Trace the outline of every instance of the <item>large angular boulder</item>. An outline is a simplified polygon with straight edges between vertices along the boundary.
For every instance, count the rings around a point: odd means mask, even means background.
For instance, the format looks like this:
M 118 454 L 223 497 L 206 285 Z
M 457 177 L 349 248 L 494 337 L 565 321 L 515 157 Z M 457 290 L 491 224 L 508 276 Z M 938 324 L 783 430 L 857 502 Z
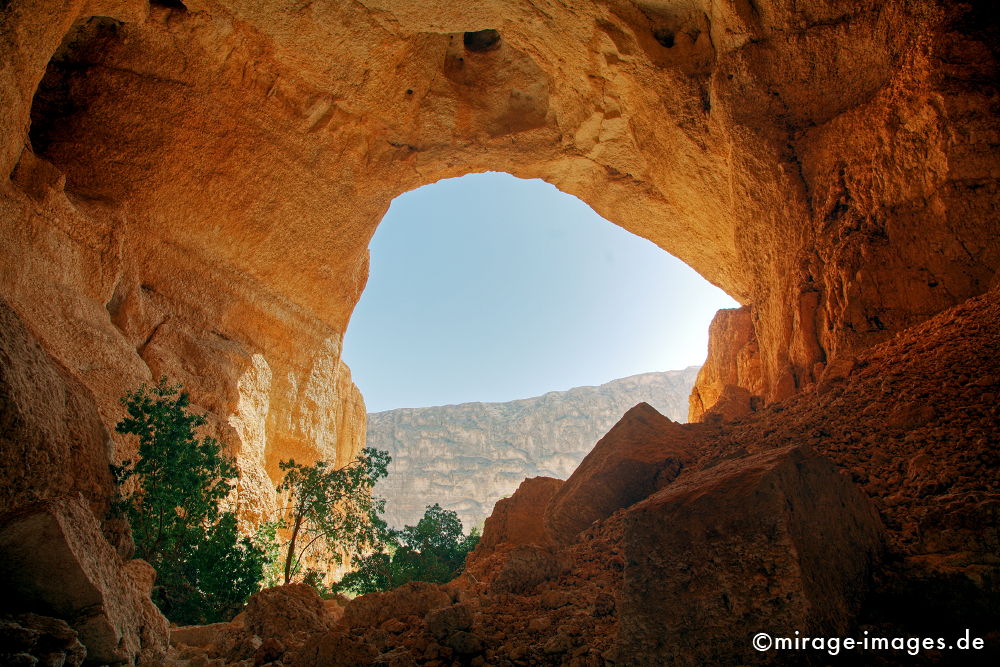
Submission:
M 790 447 L 733 460 L 682 477 L 626 513 L 624 527 L 626 562 L 624 590 L 620 601 L 619 658 L 629 665 L 661 665 L 742 664 L 764 661 L 774 656 L 753 651 L 751 640 L 758 631 L 775 636 L 842 636 L 849 630 L 867 588 L 868 577 L 883 548 L 883 526 L 871 501 L 827 460 L 804 448 Z
M 551 539 L 546 532 L 543 519 L 545 510 L 551 500 L 562 486 L 565 481 L 549 477 L 534 477 L 523 481 L 511 497 L 497 501 L 491 515 L 486 519 L 481 539 L 474 554 L 489 552 L 501 544 L 519 545 L 526 544 L 543 546 L 551 544 Z
M 175 646 L 182 645 L 192 647 L 206 647 L 217 643 L 221 635 L 232 627 L 230 622 L 221 622 L 212 624 L 170 627 L 170 643 Z
M 87 651 L 87 661 L 100 664 L 147 664 L 162 659 L 167 646 L 168 623 L 149 598 L 156 572 L 147 563 L 137 560 L 123 562 L 116 551 L 103 537 L 99 524 L 82 495 L 55 498 L 32 504 L 0 518 L 0 583 L 5 591 L 4 605 L 28 612 L 65 619 L 78 634 Z
M 335 619 L 313 587 L 302 583 L 292 583 L 263 590 L 253 595 L 248 601 L 245 611 L 244 623 L 247 631 L 264 639 L 275 638 L 287 643 L 302 635 L 325 632 L 334 625 Z
M 642 500 L 674 479 L 691 456 L 690 445 L 695 427 L 680 425 L 665 417 L 646 403 L 640 403 L 629 410 L 613 428 L 600 440 L 553 497 L 545 514 L 545 528 L 560 545 L 572 542 L 576 535 L 595 521 L 606 518 L 615 512 Z
M 473 553 L 468 556 L 465 570 L 458 580 L 459 585 L 486 584 L 494 592 L 524 592 L 532 589 L 540 583 L 559 575 L 564 567 L 554 551 L 555 542 L 548 533 L 544 521 L 544 513 L 549 503 L 565 482 L 551 477 L 535 477 L 523 481 L 512 496 L 497 502 L 492 514 L 485 522 L 482 538 Z
M 523 594 L 531 592 L 541 583 L 559 577 L 567 568 L 566 560 L 556 549 L 527 544 L 504 549 L 499 552 L 493 570 L 487 578 L 489 590 L 493 593 L 508 593 Z

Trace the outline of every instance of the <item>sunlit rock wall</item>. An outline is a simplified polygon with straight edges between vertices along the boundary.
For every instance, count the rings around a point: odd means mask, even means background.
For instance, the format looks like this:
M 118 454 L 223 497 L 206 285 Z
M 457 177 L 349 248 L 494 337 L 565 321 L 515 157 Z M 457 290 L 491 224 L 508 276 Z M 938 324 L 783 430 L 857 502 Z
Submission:
M 131 0 L 8 0 L 0 17 L 0 293 L 57 360 L 92 393 L 107 427 L 118 419 L 117 397 L 162 373 L 184 382 L 244 470 L 242 503 L 251 516 L 270 509 L 269 489 L 280 458 L 347 458 L 364 440 L 364 406 L 339 357 L 342 337 L 367 276 L 367 243 L 393 196 L 447 176 L 490 169 L 544 179 L 583 199 L 608 219 L 672 252 L 750 308 L 760 359 L 759 394 L 766 404 L 808 387 L 822 367 L 986 289 L 998 267 L 997 203 L 996 30 L 988 4 L 919 0 L 734 0 L 657 0 L 563 3 L 534 0 L 472 2 L 388 0 L 292 4 L 270 0 L 188 0 L 184 3 Z M 465 32 L 499 30 L 498 40 Z
M 685 370 L 643 374 L 617 380 L 595 387 L 579 387 L 526 399 L 501 403 L 472 403 L 424 408 L 398 409 L 368 415 L 367 445 L 388 451 L 393 458 L 388 478 L 376 488 L 387 501 L 386 521 L 398 527 L 415 524 L 423 514 L 426 506 L 436 503 L 457 512 L 466 529 L 481 525 L 498 499 L 511 495 L 524 479 L 537 476 L 567 478 L 597 442 L 632 406 L 645 401 L 675 421 L 686 421 L 687 399 L 699 368 L 691 366 Z

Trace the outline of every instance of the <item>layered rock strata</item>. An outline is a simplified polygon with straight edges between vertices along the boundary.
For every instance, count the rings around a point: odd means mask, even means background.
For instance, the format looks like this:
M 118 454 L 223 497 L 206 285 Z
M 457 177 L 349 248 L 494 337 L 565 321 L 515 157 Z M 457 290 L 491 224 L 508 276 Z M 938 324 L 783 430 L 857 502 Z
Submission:
M 423 514 L 426 506 L 435 503 L 457 512 L 467 530 L 482 524 L 498 499 L 510 495 L 523 479 L 537 476 L 567 478 L 600 438 L 628 409 L 640 402 L 648 402 L 674 420 L 683 421 L 687 408 L 687 398 L 699 368 L 693 366 L 684 370 L 642 374 L 591 387 L 582 387 L 504 403 L 469 403 L 457 405 L 394 410 L 368 415 L 367 445 L 388 451 L 393 458 L 387 478 L 377 486 L 377 492 L 387 499 L 385 519 L 396 527 L 415 524 Z

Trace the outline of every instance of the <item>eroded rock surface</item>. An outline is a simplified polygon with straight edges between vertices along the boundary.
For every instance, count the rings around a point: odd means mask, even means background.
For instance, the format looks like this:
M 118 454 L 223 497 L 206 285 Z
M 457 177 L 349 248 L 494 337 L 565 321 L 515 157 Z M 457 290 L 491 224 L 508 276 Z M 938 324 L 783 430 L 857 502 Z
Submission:
M 641 403 L 628 411 L 614 427 L 599 441 L 566 482 L 561 486 L 545 509 L 544 520 L 547 532 L 557 543 L 568 544 L 589 525 L 639 501 L 671 482 L 694 456 L 691 444 L 698 427 L 684 427 L 663 416 L 648 404 Z
M 761 373 L 743 390 L 763 403 L 735 423 L 725 414 L 685 474 L 788 444 L 807 444 L 848 472 L 879 508 L 894 558 L 872 596 L 871 621 L 886 632 L 909 632 L 933 617 L 938 628 L 996 626 L 996 534 L 997 314 L 995 286 L 998 265 L 997 30 L 990 3 L 941 0 L 567 3 L 376 0 L 292 5 L 275 1 L 13 0 L 0 16 L 0 294 L 49 354 L 92 395 L 105 428 L 117 422 L 123 392 L 162 374 L 184 382 L 241 468 L 240 507 L 251 521 L 271 514 L 277 464 L 282 458 L 347 460 L 364 440 L 364 407 L 340 358 L 341 339 L 366 278 L 368 240 L 393 196 L 436 179 L 490 169 L 545 179 L 586 201 L 605 217 L 670 251 L 749 307 Z M 421 625 L 349 636 L 362 652 L 403 649 L 423 660 L 599 661 L 610 655 L 616 615 L 593 616 L 581 601 L 550 610 L 539 603 L 548 588 L 620 591 L 621 517 L 613 514 L 581 530 L 564 551 L 577 566 L 526 594 L 480 601 L 471 630 L 447 646 L 427 638 Z M 100 458 L 82 437 L 81 465 L 64 466 L 69 427 L 39 420 L 46 438 L 14 454 L 38 470 L 37 482 L 5 465 L 19 493 L 51 495 L 50 477 L 100 507 L 107 489 L 87 478 Z M 44 415 L 70 405 L 64 423 L 84 415 L 71 384 L 45 372 L 44 393 L 18 389 L 13 415 Z M 132 454 L 130 443 L 117 441 L 114 459 Z M 509 638 L 542 616 L 529 638 Z M 31 360 L 37 352 L 15 344 L 15 354 Z
M 263 590 L 253 595 L 247 603 L 243 622 L 248 632 L 257 636 L 276 639 L 285 643 L 297 635 L 322 632 L 330 628 L 334 623 L 334 616 L 326 607 L 323 601 L 312 587 L 301 583 L 293 583 Z
M 683 477 L 626 512 L 623 538 L 627 562 L 619 614 L 619 656 L 628 665 L 664 665 L 745 664 L 760 657 L 749 642 L 756 633 L 792 634 L 797 630 L 804 636 L 846 636 L 857 616 L 883 548 L 883 526 L 871 501 L 828 461 L 803 448 L 793 447 L 723 462 L 714 467 Z
M 737 309 L 724 309 L 717 312 L 709 328 L 709 347 L 705 364 L 700 368 L 697 379 L 689 398 L 688 422 L 700 422 L 710 410 L 726 419 L 740 418 L 762 406 L 764 390 L 760 357 L 750 308 L 744 307 Z
M 240 465 L 243 514 L 252 520 L 273 512 L 271 493 L 279 459 L 349 458 L 364 441 L 364 406 L 340 358 L 341 339 L 366 279 L 368 241 L 393 196 L 441 178 L 490 169 L 547 180 L 586 201 L 605 217 L 665 248 L 751 308 L 761 368 L 748 391 L 766 402 L 788 397 L 817 379 L 818 366 L 851 355 L 988 288 L 1000 261 L 994 214 L 997 201 L 996 34 L 981 4 L 933 0 L 876 2 L 592 3 L 583 7 L 517 2 L 454 3 L 383 0 L 290 7 L 284 3 L 235 0 L 58 2 L 19 0 L 3 10 L 0 175 L 0 222 L 3 238 L 0 290 L 55 358 L 93 393 L 107 427 L 116 422 L 123 391 L 164 374 L 184 382 Z
M 523 481 L 511 497 L 497 502 L 491 515 L 485 522 L 482 536 L 477 548 L 480 553 L 491 550 L 501 544 L 513 545 L 532 544 L 543 546 L 552 543 L 552 539 L 545 530 L 544 516 L 549 503 L 563 485 L 563 480 L 545 477 L 536 477 Z
M 380 593 L 372 593 L 356 598 L 347 605 L 341 622 L 345 627 L 352 628 L 380 626 L 390 619 L 411 616 L 422 618 L 430 611 L 452 603 L 452 595 L 439 585 L 423 582 L 412 582 L 391 591 Z
M 537 397 L 502 403 L 478 403 L 387 411 L 368 415 L 367 445 L 388 451 L 393 458 L 387 478 L 376 489 L 387 500 L 386 520 L 393 526 L 414 525 L 423 515 L 426 506 L 436 502 L 457 513 L 467 529 L 481 525 L 498 499 L 511 494 L 525 478 L 540 476 L 568 478 L 597 441 L 631 406 L 645 401 L 675 421 L 685 421 L 688 397 L 698 369 L 692 366 L 686 370 L 642 374 L 591 387 L 578 387 Z
M 469 572 L 448 585 L 410 585 L 392 593 L 361 597 L 349 604 L 344 623 L 332 631 L 311 636 L 280 660 L 338 660 L 340 655 L 369 664 L 441 664 L 458 659 L 481 664 L 689 664 L 722 663 L 804 664 L 818 658 L 814 652 L 747 653 L 756 623 L 775 636 L 813 631 L 848 636 L 961 636 L 967 628 L 988 647 L 971 658 L 984 665 L 996 662 L 998 580 L 996 499 L 1000 493 L 1000 464 L 993 446 L 999 416 L 997 400 L 1000 293 L 994 289 L 857 356 L 803 394 L 735 421 L 704 425 L 666 425 L 667 436 L 677 429 L 690 431 L 692 458 L 674 479 L 647 497 L 585 527 L 568 546 L 513 545 L 498 538 L 486 558 L 470 558 Z M 899 663 L 897 653 L 868 651 L 864 662 L 885 667 Z M 906 659 L 920 665 L 940 664 L 955 656 L 930 651 Z M 518 494 L 505 502 L 519 508 Z M 547 483 L 525 483 L 526 491 Z
M 154 663 L 163 658 L 167 645 L 167 621 L 149 599 L 156 573 L 146 562 L 136 560 L 123 563 L 101 532 L 100 526 L 82 497 L 78 495 L 45 500 L 0 518 L 0 575 L 6 592 L 3 606 L 67 620 L 86 649 L 87 660 L 95 663 L 118 664 Z
M 45 351 L 15 312 L 0 300 L 0 458 L 3 462 L 0 479 L 0 514 L 41 499 L 78 492 L 84 496 L 101 518 L 108 509 L 114 481 L 108 466 L 113 460 L 113 445 L 88 390 Z

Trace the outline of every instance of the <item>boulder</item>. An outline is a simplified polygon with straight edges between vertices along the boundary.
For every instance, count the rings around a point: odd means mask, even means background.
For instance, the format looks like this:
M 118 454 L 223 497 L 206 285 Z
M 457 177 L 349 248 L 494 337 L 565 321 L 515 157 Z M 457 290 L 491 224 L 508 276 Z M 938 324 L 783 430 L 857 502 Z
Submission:
M 474 559 L 494 549 L 501 544 L 515 545 L 532 544 L 543 546 L 552 544 L 552 540 L 546 532 L 543 517 L 546 508 L 553 497 L 563 485 L 565 481 L 549 477 L 534 477 L 523 481 L 511 497 L 497 501 L 491 515 L 485 522 L 482 537 L 472 557 Z
M 467 604 L 456 604 L 431 611 L 426 616 L 425 621 L 428 632 L 439 639 L 443 639 L 453 632 L 471 630 L 473 623 L 472 612 Z
M 263 665 L 280 660 L 287 650 L 283 642 L 275 637 L 268 637 L 262 641 L 261 645 L 256 650 L 254 654 L 254 665 Z
M 643 499 L 675 478 L 685 463 L 691 459 L 690 445 L 694 427 L 680 425 L 666 418 L 646 403 L 640 403 L 629 410 L 613 428 L 604 436 L 552 498 L 544 517 L 546 530 L 560 545 L 572 542 L 578 533 L 593 523 Z
M 488 585 L 491 593 L 510 593 L 521 594 L 530 592 L 541 583 L 557 577 L 566 569 L 566 564 L 562 556 L 552 549 L 531 545 L 520 545 L 499 554 L 499 568 Z
M 205 647 L 217 643 L 222 633 L 231 628 L 231 624 L 227 622 L 222 622 L 205 625 L 181 626 L 170 628 L 170 643 L 175 646 L 182 645 L 193 647 Z
M 431 610 L 450 605 L 452 601 L 451 595 L 439 584 L 423 582 L 410 582 L 391 591 L 363 595 L 356 598 L 347 605 L 341 622 L 343 626 L 348 628 L 365 627 L 377 628 L 391 618 L 402 618 L 408 616 L 424 617 Z
M 214 641 L 205 647 L 200 647 L 196 650 L 202 650 L 212 658 L 221 659 L 227 664 L 254 659 L 258 650 L 264 643 L 261 637 L 250 633 L 243 627 L 236 623 L 230 623 L 229 626 L 220 631 Z
M 292 583 L 263 590 L 251 596 L 245 609 L 244 625 L 247 631 L 264 639 L 269 638 L 281 639 L 286 645 L 303 634 L 321 633 L 330 629 L 335 621 L 323 600 L 311 586 L 301 583 Z
M 86 648 L 80 643 L 77 633 L 63 620 L 28 613 L 0 619 L 0 664 L 6 665 L 25 664 L 55 665 L 63 667 L 80 667 L 86 656 Z
M 335 623 L 339 622 L 344 613 L 344 609 L 351 599 L 341 595 L 338 595 L 332 598 L 324 598 L 323 603 L 332 622 Z
M 765 658 L 751 649 L 751 638 L 759 632 L 792 637 L 796 631 L 813 636 L 842 636 L 850 629 L 868 585 L 868 577 L 883 548 L 883 527 L 871 501 L 827 460 L 805 448 L 790 447 L 732 460 L 682 477 L 626 513 L 623 531 L 627 564 L 620 606 L 619 649 L 622 662 L 632 665 L 744 664 Z
M 155 574 L 148 564 L 137 560 L 122 562 L 115 549 L 103 538 L 99 524 L 81 494 L 37 502 L 0 519 L 0 580 L 7 591 L 6 605 L 68 621 L 86 648 L 88 661 L 98 663 L 150 663 L 162 658 L 167 647 L 168 623 L 149 598 Z

